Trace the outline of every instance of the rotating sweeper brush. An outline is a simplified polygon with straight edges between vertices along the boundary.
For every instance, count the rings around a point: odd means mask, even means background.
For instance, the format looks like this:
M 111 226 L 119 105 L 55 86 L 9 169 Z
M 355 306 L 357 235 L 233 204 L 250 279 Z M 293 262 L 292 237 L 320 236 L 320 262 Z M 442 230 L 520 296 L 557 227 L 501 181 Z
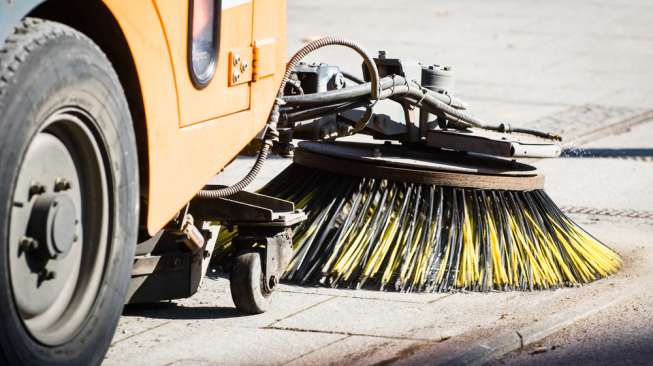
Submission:
M 318 283 L 336 287 L 362 287 L 408 291 L 442 291 L 460 289 L 487 291 L 493 289 L 542 289 L 589 282 L 614 272 L 619 266 L 618 256 L 576 225 L 560 211 L 543 190 L 543 177 L 531 166 L 511 161 L 452 152 L 426 153 L 402 149 L 391 145 L 303 143 L 295 154 L 294 164 L 264 188 L 263 193 L 294 201 L 310 218 L 295 231 L 296 254 L 286 273 L 286 279 L 308 284 Z
M 558 157 L 560 153 L 559 136 L 530 129 L 511 128 L 508 124 L 490 125 L 467 113 L 465 103 L 453 96 L 453 75 L 450 68 L 436 65 L 417 65 L 420 83 L 413 81 L 409 66 L 401 60 L 387 58 L 383 52 L 373 60 L 356 45 L 338 40 L 328 39 L 310 43 L 291 59 L 279 105 L 279 150 L 290 155 L 292 138 L 321 141 L 303 141 L 294 151 L 294 163 L 262 189 L 261 193 L 292 201 L 307 214 L 308 219 L 294 229 L 294 255 L 284 277 L 293 282 L 339 287 L 431 292 L 458 289 L 477 291 L 520 289 L 546 289 L 587 283 L 614 273 L 622 264 L 619 256 L 577 225 L 560 210 L 543 190 L 544 178 L 534 167 L 514 160 L 521 157 L 530 158 Z M 347 45 L 364 57 L 363 80 L 341 71 L 335 66 L 298 63 L 310 51 L 329 44 Z M 229 255 L 231 238 L 238 229 L 233 228 L 221 235 L 219 259 Z M 369 135 L 368 141 L 335 142 L 335 137 L 354 133 Z M 399 108 L 399 113 L 388 112 L 386 102 Z

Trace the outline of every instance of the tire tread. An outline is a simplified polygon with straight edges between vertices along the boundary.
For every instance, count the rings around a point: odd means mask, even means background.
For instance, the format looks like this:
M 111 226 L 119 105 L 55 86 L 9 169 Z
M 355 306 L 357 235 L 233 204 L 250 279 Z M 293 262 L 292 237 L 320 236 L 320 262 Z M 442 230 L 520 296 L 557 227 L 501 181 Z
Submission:
M 0 113 L 2 110 L 2 98 L 7 88 L 11 83 L 15 74 L 17 73 L 22 63 L 26 61 L 30 54 L 47 44 L 47 40 L 52 40 L 63 36 L 68 37 L 73 37 L 84 42 L 90 47 L 94 48 L 103 57 L 106 62 L 110 64 L 110 62 L 103 51 L 90 39 L 81 33 L 70 27 L 64 24 L 31 17 L 26 17 L 14 28 L 14 32 L 7 38 L 0 48 Z M 117 76 L 114 72 L 112 76 L 120 86 Z

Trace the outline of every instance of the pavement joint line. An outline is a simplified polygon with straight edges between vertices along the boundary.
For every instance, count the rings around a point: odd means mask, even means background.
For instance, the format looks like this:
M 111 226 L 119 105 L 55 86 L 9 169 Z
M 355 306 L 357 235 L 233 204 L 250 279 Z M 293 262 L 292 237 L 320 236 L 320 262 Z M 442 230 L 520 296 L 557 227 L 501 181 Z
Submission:
M 653 110 L 648 110 L 630 117 L 607 125 L 585 131 L 580 131 L 583 133 L 577 133 L 576 136 L 572 136 L 564 145 L 565 147 L 569 147 L 573 145 L 580 145 L 594 141 L 601 138 L 613 135 L 617 133 L 623 133 L 628 131 L 628 129 L 641 124 L 653 121 Z
M 432 300 L 426 302 L 422 301 L 410 300 L 403 300 L 389 299 L 374 297 L 367 297 L 359 295 L 351 295 L 329 294 L 304 292 L 300 291 L 284 290 L 279 290 L 286 293 L 301 294 L 312 295 L 316 295 L 331 296 L 339 298 L 345 298 L 366 300 L 388 302 L 400 303 L 415 304 L 429 304 L 437 301 L 442 299 L 442 297 Z M 428 295 L 432 293 L 413 293 L 419 295 Z M 351 290 L 354 291 L 359 291 L 357 290 Z
M 571 214 L 581 214 L 593 216 L 600 216 L 617 217 L 641 219 L 653 219 L 653 211 L 626 209 L 620 209 L 598 208 L 582 206 L 562 206 L 561 210 L 566 213 Z
M 336 298 L 335 296 L 330 296 L 330 297 L 306 307 L 301 309 L 286 316 L 282 318 L 278 319 L 267 325 L 261 328 L 262 329 L 273 329 L 275 324 L 301 313 L 323 304 Z
M 516 332 L 515 330 L 516 335 L 519 337 L 520 343 L 519 349 L 523 349 L 524 347 L 524 339 L 521 333 L 517 330 Z
M 443 296 L 436 299 L 432 300 L 426 303 L 429 304 L 433 304 L 440 301 L 453 295 L 453 293 L 447 293 L 443 295 Z
M 287 365 L 293 362 L 301 359 L 318 351 L 322 350 L 335 344 L 350 338 L 353 336 L 348 335 L 337 339 L 322 346 L 305 353 L 292 359 L 279 364 L 279 366 L 286 365 Z
M 593 303 L 594 298 L 589 299 L 569 310 L 551 315 L 544 319 L 518 329 L 501 332 L 491 338 L 475 342 L 466 348 L 465 352 L 454 357 L 438 362 L 439 364 L 454 365 L 483 365 L 491 360 L 496 359 L 513 351 L 521 349 L 553 334 L 604 309 L 614 306 L 624 301 L 634 294 L 626 290 L 622 290 L 616 296 L 612 296 L 605 302 L 597 305 Z
M 409 337 L 401 336 L 390 336 L 380 335 L 361 333 L 347 332 L 343 331 L 335 331 L 321 330 L 292 327 L 267 326 L 261 329 L 273 330 L 277 330 L 299 332 L 325 334 L 337 335 L 354 336 L 366 337 L 383 339 L 398 340 L 404 340 L 422 342 L 431 342 L 435 343 L 445 341 L 452 337 L 442 337 L 438 339 L 422 338 Z
M 110 344 L 113 346 L 130 339 L 134 337 L 162 327 L 172 322 L 172 320 L 168 321 L 166 321 L 162 323 L 152 327 L 130 335 L 126 337 Z

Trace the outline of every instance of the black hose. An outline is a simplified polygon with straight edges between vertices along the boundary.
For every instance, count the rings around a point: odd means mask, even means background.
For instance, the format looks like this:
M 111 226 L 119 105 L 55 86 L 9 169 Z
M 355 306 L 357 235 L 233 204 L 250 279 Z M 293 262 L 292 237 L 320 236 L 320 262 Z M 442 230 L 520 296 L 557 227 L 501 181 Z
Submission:
M 495 129 L 493 125 L 490 129 L 501 132 L 510 132 L 527 134 L 547 139 L 562 141 L 562 137 L 560 135 L 554 134 L 532 129 L 522 128 L 513 128 L 509 125 L 505 124 L 501 124 Z
M 370 82 L 353 86 L 324 92 L 290 96 L 283 97 L 286 106 L 316 106 L 326 104 L 341 103 L 356 98 L 368 96 L 371 94 L 371 84 Z M 381 81 L 381 88 L 383 88 L 383 80 L 387 78 L 383 78 Z
M 458 108 L 451 106 L 451 103 L 462 107 L 464 103 L 448 95 L 430 91 L 422 87 L 416 83 L 408 80 L 400 76 L 395 75 L 382 78 L 380 81 L 381 92 L 380 99 L 402 96 L 415 100 L 410 103 L 419 107 L 426 106 L 427 111 L 435 113 L 442 111 L 466 122 L 471 126 L 476 127 L 481 127 L 486 125 L 483 121 L 469 114 L 463 112 Z M 283 97 L 286 105 L 293 106 L 314 106 L 339 103 L 355 98 L 359 98 L 371 94 L 371 83 L 365 83 L 346 88 L 319 93 Z
M 317 107 L 302 108 L 302 109 L 290 111 L 284 114 L 284 118 L 289 122 L 296 122 L 318 117 L 329 114 L 332 114 L 369 105 L 370 103 L 368 99 L 356 99 L 351 101 L 342 103 L 326 105 Z
M 343 102 L 371 94 L 372 83 L 367 82 L 365 83 L 340 89 L 317 93 L 289 96 L 283 97 L 286 106 L 313 106 Z M 408 85 L 408 81 L 402 77 L 397 75 L 384 77 L 380 79 L 381 99 L 400 94 L 405 93 L 395 88 Z M 454 106 L 458 109 L 464 107 L 464 103 L 449 95 L 429 91 L 429 95 L 448 105 Z M 428 90 L 411 81 L 413 90 Z M 392 92 L 389 94 L 383 94 L 383 92 L 388 90 Z
M 412 105 L 416 106 L 434 114 L 443 113 L 453 118 L 450 127 L 460 129 L 472 127 L 498 131 L 524 133 L 549 139 L 560 140 L 559 136 L 540 131 L 527 129 L 510 129 L 503 124 L 499 125 L 491 125 L 477 117 L 463 111 L 465 106 L 463 102 L 449 95 L 433 92 L 414 82 L 397 75 L 381 78 L 380 83 L 381 92 L 380 99 L 390 98 L 398 102 L 405 101 Z M 371 83 L 366 83 L 342 89 L 318 93 L 284 97 L 286 104 L 290 106 L 313 106 L 332 105 L 345 102 L 354 98 L 362 98 L 370 94 Z
M 344 46 L 355 50 L 363 59 L 368 71 L 371 76 L 371 99 L 378 100 L 380 92 L 379 83 L 379 75 L 376 65 L 373 60 L 366 51 L 355 42 L 343 39 L 331 37 L 326 37 L 308 43 L 295 53 L 288 63 L 283 77 L 267 123 L 267 130 L 264 138 L 263 145 L 254 164 L 246 176 L 232 186 L 216 189 L 199 191 L 196 197 L 200 199 L 216 199 L 230 196 L 242 190 L 250 184 L 256 177 L 262 168 L 263 164 L 267 158 L 274 141 L 278 141 L 279 133 L 277 129 L 277 125 L 279 121 L 279 105 L 282 99 L 285 86 L 292 72 L 301 59 L 310 53 L 325 46 L 334 45 Z
M 357 84 L 361 84 L 365 83 L 365 81 L 350 73 L 345 71 L 341 71 L 341 74 L 347 79 Z

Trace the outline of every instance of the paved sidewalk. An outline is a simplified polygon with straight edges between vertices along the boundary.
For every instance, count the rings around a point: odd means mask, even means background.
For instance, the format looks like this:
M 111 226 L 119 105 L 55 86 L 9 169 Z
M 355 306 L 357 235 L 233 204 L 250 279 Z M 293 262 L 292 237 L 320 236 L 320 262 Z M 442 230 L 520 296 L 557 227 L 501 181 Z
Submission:
M 569 332 L 592 331 L 591 324 L 613 325 L 610 321 L 595 322 L 607 314 L 617 314 L 624 304 L 651 304 L 639 295 L 648 290 L 653 279 L 653 219 L 627 217 L 626 212 L 653 212 L 653 158 L 561 159 L 535 162 L 547 175 L 546 189 L 556 202 L 574 212 L 589 212 L 571 215 L 583 226 L 625 257 L 625 266 L 617 275 L 583 287 L 541 292 L 426 294 L 406 294 L 312 288 L 283 285 L 270 312 L 256 316 L 239 316 L 230 299 L 228 280 L 212 274 L 193 298 L 147 307 L 127 308 L 104 364 L 109 365 L 209 365 L 416 364 L 458 361 L 468 363 L 483 362 L 548 336 L 545 345 L 568 345 L 571 350 L 576 344 L 563 336 Z M 600 149 L 652 148 L 653 134 L 653 4 L 649 1 L 604 2 L 600 1 L 412 1 L 408 2 L 361 0 L 347 2 L 289 1 L 289 50 L 296 50 L 304 39 L 324 35 L 338 35 L 357 40 L 370 50 L 385 49 L 389 55 L 407 55 L 420 60 L 454 65 L 458 77 L 457 92 L 480 117 L 562 132 L 572 147 Z M 642 329 L 653 329 L 653 324 L 629 328 L 631 321 L 651 322 L 652 317 L 628 313 L 628 322 L 614 323 L 635 339 L 648 339 Z M 353 71 L 360 71 L 360 62 L 346 50 L 318 54 Z M 253 159 L 240 158 L 217 179 L 222 182 L 234 181 L 246 172 Z M 260 186 L 289 163 L 284 159 L 272 159 L 252 188 Z M 516 365 L 533 360 L 529 352 L 509 356 L 505 361 Z M 552 352 L 542 363 L 564 360 L 573 363 L 574 358 L 555 358 Z

